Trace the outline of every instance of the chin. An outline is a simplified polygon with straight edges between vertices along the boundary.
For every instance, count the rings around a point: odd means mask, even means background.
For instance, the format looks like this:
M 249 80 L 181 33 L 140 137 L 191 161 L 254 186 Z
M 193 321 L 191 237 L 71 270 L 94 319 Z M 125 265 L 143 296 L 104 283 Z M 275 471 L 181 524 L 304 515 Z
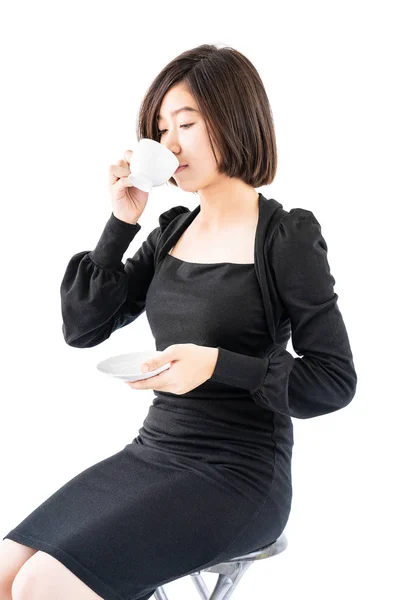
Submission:
M 186 192 L 194 192 L 198 190 L 198 186 L 195 185 L 188 182 L 187 183 L 183 182 L 180 182 L 176 181 L 176 183 L 179 188 L 180 189 Z

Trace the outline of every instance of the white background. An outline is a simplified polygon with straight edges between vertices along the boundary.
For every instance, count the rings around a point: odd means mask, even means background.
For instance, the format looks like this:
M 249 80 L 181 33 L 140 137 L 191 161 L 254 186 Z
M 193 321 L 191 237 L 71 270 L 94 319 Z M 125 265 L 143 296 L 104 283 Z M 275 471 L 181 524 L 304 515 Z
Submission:
M 1 372 L 1 494 L 0 526 L 1 538 L 63 484 L 89 466 L 119 451 L 136 436 L 153 398 L 153 391 L 137 391 L 96 371 L 97 362 L 112 355 L 156 347 L 145 314 L 98 346 L 84 350 L 67 346 L 63 338 L 59 288 L 69 259 L 77 252 L 93 249 L 112 211 L 107 182 L 108 167 L 136 145 L 136 117 L 142 97 L 157 73 L 180 52 L 204 43 L 232 46 L 246 55 L 260 72 L 272 107 L 278 146 L 278 173 L 272 185 L 257 190 L 279 201 L 287 211 L 297 206 L 313 211 L 322 226 L 339 304 L 348 331 L 358 377 L 357 393 L 351 404 L 341 411 L 311 420 L 294 419 L 293 480 L 292 511 L 285 531 L 289 544 L 284 554 L 253 564 L 237 588 L 234 599 L 263 598 L 349 599 L 366 597 L 399 598 L 398 568 L 399 505 L 398 390 L 397 315 L 398 244 L 399 164 L 398 20 L 395 16 L 396 2 L 279 2 L 271 3 L 191 2 L 144 3 L 130 2 L 20 2 L 3 4 L 0 12 L 1 92 L 0 102 L 2 367 Z M 142 227 L 124 257 L 132 256 L 158 222 L 159 213 L 179 204 L 192 209 L 199 203 L 197 196 L 165 185 L 153 190 L 140 223 Z M 168 584 L 165 589 L 173 599 L 198 597 L 189 577 Z M 206 582 L 214 582 L 217 575 L 205 574 Z

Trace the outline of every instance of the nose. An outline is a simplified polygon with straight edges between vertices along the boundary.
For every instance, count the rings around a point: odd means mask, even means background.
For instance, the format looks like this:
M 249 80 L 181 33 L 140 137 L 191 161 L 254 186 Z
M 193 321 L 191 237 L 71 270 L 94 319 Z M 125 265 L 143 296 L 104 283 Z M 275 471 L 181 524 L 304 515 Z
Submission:
M 172 127 L 162 133 L 162 140 L 159 141 L 173 152 L 178 152 L 180 148 L 179 139 L 179 133 L 177 129 Z
M 177 157 L 181 150 L 180 146 L 177 141 L 173 141 L 171 137 L 168 141 L 164 140 L 161 143 L 166 147 Z

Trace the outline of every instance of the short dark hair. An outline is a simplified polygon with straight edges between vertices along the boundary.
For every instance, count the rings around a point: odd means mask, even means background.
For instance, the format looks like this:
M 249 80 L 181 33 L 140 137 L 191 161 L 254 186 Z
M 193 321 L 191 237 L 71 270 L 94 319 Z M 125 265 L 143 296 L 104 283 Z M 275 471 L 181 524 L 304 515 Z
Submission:
M 258 187 L 272 183 L 277 170 L 277 151 L 273 117 L 268 98 L 262 81 L 254 65 L 240 52 L 230 47 L 219 48 L 215 45 L 203 44 L 180 54 L 166 65 L 150 85 L 141 104 L 137 124 L 137 137 L 139 141 L 143 137 L 160 141 L 158 130 L 157 116 L 164 96 L 170 88 L 181 82 L 185 83 L 196 101 L 206 126 L 212 148 L 218 167 L 218 172 L 240 179 L 251 186 Z M 219 164 L 214 149 L 213 139 L 222 158 Z M 168 182 L 178 186 L 172 176 Z

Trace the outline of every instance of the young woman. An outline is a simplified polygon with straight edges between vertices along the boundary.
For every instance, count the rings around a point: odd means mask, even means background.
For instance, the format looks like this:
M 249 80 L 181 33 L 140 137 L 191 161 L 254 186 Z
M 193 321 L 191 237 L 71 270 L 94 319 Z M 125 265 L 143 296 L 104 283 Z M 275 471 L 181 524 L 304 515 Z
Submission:
M 61 286 L 63 334 L 69 345 L 84 349 L 102 343 L 117 329 L 134 321 L 145 309 L 160 355 L 148 362 L 151 371 L 170 361 L 172 367 L 130 387 L 154 390 L 155 397 L 137 437 L 116 454 L 92 466 L 70 480 L 3 538 L 3 551 L 9 558 L 1 564 L 3 589 L 33 586 L 38 597 L 68 599 L 147 600 L 160 585 L 273 542 L 281 535 L 289 518 L 292 497 L 291 468 L 293 437 L 291 417 L 310 418 L 345 407 L 355 395 L 357 378 L 346 329 L 339 309 L 327 258 L 327 246 L 313 212 L 299 208 L 284 212 L 275 229 L 268 252 L 268 274 L 263 260 L 268 200 L 254 188 L 272 183 L 277 169 L 277 152 L 272 115 L 263 83 L 251 62 L 234 48 L 203 45 L 181 54 L 164 68 L 147 91 L 140 110 L 137 135 L 159 141 L 174 153 L 182 166 L 169 181 L 184 191 L 198 194 L 200 205 L 193 211 L 179 205 L 166 211 L 137 252 L 123 264 L 121 258 L 141 226 L 138 222 L 146 206 L 149 194 L 131 186 L 128 180 L 131 150 L 109 171 L 112 213 L 94 251 L 77 253 L 70 259 Z M 291 332 L 298 359 L 285 350 Z

